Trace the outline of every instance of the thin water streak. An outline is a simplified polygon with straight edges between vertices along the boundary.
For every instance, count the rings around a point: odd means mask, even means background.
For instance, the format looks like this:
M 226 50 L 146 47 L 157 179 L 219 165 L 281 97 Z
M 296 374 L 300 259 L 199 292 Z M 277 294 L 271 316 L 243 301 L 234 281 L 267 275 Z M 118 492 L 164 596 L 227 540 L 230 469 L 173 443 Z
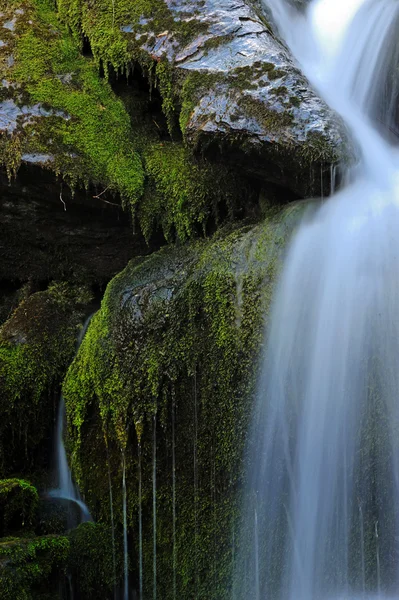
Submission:
M 156 600 L 157 594 L 157 499 L 156 495 L 157 491 L 156 485 L 157 463 L 156 465 L 157 455 L 157 451 L 156 446 L 157 440 L 156 436 L 157 420 L 157 415 L 155 412 L 153 422 L 153 492 L 153 600 Z
M 138 445 L 138 506 L 139 528 L 139 599 L 143 600 L 143 534 L 142 511 L 142 453 L 141 442 L 139 438 Z
M 66 417 L 66 409 L 64 397 L 61 392 L 58 412 L 55 444 L 57 487 L 49 491 L 49 496 L 55 498 L 68 501 L 80 509 L 80 515 L 79 522 L 91 521 L 92 519 L 89 509 L 82 499 L 78 488 L 72 478 L 72 474 L 68 462 L 64 441 L 64 429 Z M 93 315 L 90 315 L 83 325 L 77 340 L 75 357 L 78 352 L 83 340 Z M 75 524 L 69 512 L 68 517 L 70 526 Z
M 176 518 L 177 520 L 176 511 L 176 462 L 175 441 L 175 424 L 176 412 L 175 399 L 173 394 L 172 411 L 172 533 L 173 555 L 173 599 L 176 600 L 177 596 L 177 551 L 176 528 Z
M 126 466 L 125 455 L 122 451 L 122 486 L 123 518 L 123 537 L 124 559 L 124 587 L 123 592 L 124 596 L 124 600 L 129 600 L 128 568 L 128 547 L 127 524 L 127 499 L 126 476 Z
M 107 460 L 108 480 L 109 490 L 110 512 L 111 525 L 112 545 L 113 574 L 113 578 L 114 584 L 113 583 L 114 590 L 114 600 L 117 600 L 116 570 L 116 560 L 115 537 L 114 509 L 113 506 L 113 498 L 112 483 L 110 462 L 109 457 L 108 445 L 106 442 L 106 456 Z

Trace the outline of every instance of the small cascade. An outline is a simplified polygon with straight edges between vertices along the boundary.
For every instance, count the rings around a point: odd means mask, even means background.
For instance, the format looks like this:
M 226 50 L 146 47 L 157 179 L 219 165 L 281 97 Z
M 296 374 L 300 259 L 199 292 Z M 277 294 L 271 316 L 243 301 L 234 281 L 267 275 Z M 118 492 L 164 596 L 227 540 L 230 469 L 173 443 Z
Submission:
M 139 437 L 138 444 L 138 507 L 139 529 L 139 600 L 143 600 L 143 543 L 142 520 L 142 465 L 141 463 L 142 459 L 142 455 L 141 442 Z
M 116 561 L 115 538 L 114 511 L 113 508 L 113 498 L 112 483 L 110 463 L 109 458 L 108 445 L 106 444 L 107 463 L 108 477 L 109 489 L 110 511 L 111 528 L 112 540 L 112 550 L 113 568 L 114 590 L 114 600 L 117 600 L 116 575 Z
M 127 500 L 126 477 L 126 467 L 125 456 L 122 452 L 122 483 L 123 505 L 123 537 L 124 559 L 124 589 L 123 593 L 124 600 L 129 600 L 128 575 L 128 549 L 127 526 Z
M 399 252 L 399 149 L 391 145 L 387 125 L 398 116 L 391 106 L 397 106 L 396 74 L 399 58 L 397 35 L 399 8 L 398 0 L 311 0 L 301 12 L 289 0 L 266 0 L 281 34 L 304 72 L 332 109 L 338 112 L 352 135 L 358 163 L 346 169 L 340 179 L 340 190 L 304 218 L 289 247 L 270 317 L 248 446 L 248 467 L 243 505 L 240 550 L 235 562 L 238 600 L 335 600 L 364 598 L 396 598 L 399 584 L 399 455 L 398 448 L 399 406 L 398 402 L 399 312 L 398 256 Z M 335 192 L 335 174 L 331 173 L 332 188 Z
M 176 409 L 175 405 L 175 401 L 173 399 L 172 408 L 172 532 L 173 554 L 173 600 L 176 600 L 177 596 L 177 583 L 176 579 L 177 571 L 177 555 L 176 532 L 176 466 L 175 443 L 175 413 Z
M 83 501 L 78 488 L 73 481 L 71 471 L 69 467 L 64 442 L 64 427 L 66 416 L 66 412 L 65 401 L 61 393 L 58 412 L 55 445 L 55 459 L 56 467 L 57 487 L 49 491 L 49 496 L 72 503 L 80 509 L 80 515 L 79 522 L 84 522 L 92 520 L 89 509 Z M 84 324 L 77 340 L 76 355 L 79 349 L 90 322 L 93 315 L 91 315 Z M 70 513 L 69 518 L 69 525 L 72 526 L 76 524 Z
M 156 490 L 156 461 L 157 457 L 156 446 L 156 436 L 157 416 L 155 412 L 153 423 L 153 600 L 156 600 L 157 594 L 157 507 Z

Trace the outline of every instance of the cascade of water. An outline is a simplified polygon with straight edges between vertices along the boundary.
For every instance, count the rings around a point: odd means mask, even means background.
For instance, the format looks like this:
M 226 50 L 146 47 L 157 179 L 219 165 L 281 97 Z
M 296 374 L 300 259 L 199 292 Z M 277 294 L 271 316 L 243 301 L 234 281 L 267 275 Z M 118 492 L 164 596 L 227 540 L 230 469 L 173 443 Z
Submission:
M 140 600 L 143 600 L 143 543 L 142 520 L 142 467 L 141 463 L 142 457 L 141 442 L 139 439 L 138 444 L 138 494 L 139 528 L 139 596 Z
M 64 425 L 66 417 L 66 410 L 64 398 L 61 393 L 58 411 L 55 444 L 55 459 L 56 467 L 57 487 L 49 491 L 49 496 L 70 502 L 77 506 L 80 510 L 80 522 L 92 521 L 89 509 L 82 500 L 79 490 L 73 481 L 71 471 L 69 467 L 64 442 Z M 84 324 L 78 337 L 76 351 L 77 354 L 93 315 L 90 315 Z M 72 519 L 70 525 L 74 524 Z
M 157 457 L 156 440 L 156 436 L 157 416 L 155 412 L 153 423 L 153 491 L 153 600 L 156 600 L 157 594 L 157 500 L 156 495 L 157 491 L 156 484 L 156 472 L 157 466 L 156 461 Z
M 129 600 L 128 572 L 128 548 L 127 525 L 127 500 L 126 477 L 126 464 L 124 452 L 122 452 L 122 490 L 123 512 L 123 537 L 124 559 L 124 600 Z
M 399 19 L 399 3 L 395 0 L 314 0 L 303 13 L 283 0 L 267 0 L 280 31 L 312 83 L 348 125 L 359 148 L 358 162 L 341 186 L 341 190 L 305 218 L 291 244 L 275 298 L 250 437 L 248 487 L 243 508 L 243 531 L 236 571 L 237 597 L 273 600 L 308 600 L 354 598 L 365 591 L 370 596 L 395 594 L 399 584 L 399 499 L 399 406 L 397 400 L 399 389 L 399 156 L 375 121 L 383 114 L 384 125 L 389 122 L 392 98 L 384 98 L 386 72 L 396 57 L 394 32 Z M 254 528 L 254 497 L 256 509 Z

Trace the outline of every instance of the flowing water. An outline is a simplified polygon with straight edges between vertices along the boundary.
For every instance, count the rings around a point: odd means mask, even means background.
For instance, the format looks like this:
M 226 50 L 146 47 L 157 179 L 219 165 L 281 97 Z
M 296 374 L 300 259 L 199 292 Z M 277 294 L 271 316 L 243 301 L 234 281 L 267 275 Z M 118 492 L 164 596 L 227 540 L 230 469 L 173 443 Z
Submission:
M 49 491 L 49 496 L 63 500 L 73 504 L 79 509 L 80 515 L 78 521 L 81 522 L 92 520 L 89 510 L 85 503 L 83 502 L 78 488 L 73 481 L 71 471 L 69 467 L 64 442 L 64 425 L 66 417 L 66 411 L 64 398 L 61 393 L 58 412 L 55 445 L 55 455 L 56 469 L 57 487 Z M 78 338 L 76 353 L 78 351 L 88 327 L 92 316 L 92 314 L 84 324 Z M 73 517 L 75 516 L 69 510 L 69 524 L 71 527 L 78 524 Z
M 143 534 L 142 511 L 142 457 L 141 442 L 139 439 L 138 444 L 138 502 L 139 534 L 139 599 L 143 600 Z
M 357 163 L 348 170 L 347 185 L 306 216 L 291 244 L 272 311 L 250 440 L 248 482 L 243 509 L 243 529 L 237 561 L 234 587 L 237 598 L 263 600 L 326 600 L 398 597 L 399 580 L 399 153 L 395 146 L 398 67 L 399 2 L 395 0 L 313 0 L 302 12 L 283 0 L 268 0 L 275 22 L 304 73 L 328 104 L 340 115 L 351 132 L 358 155 Z
M 107 465 L 108 477 L 109 492 L 110 510 L 111 532 L 112 540 L 111 539 L 112 547 L 113 573 L 114 589 L 114 600 L 118 599 L 117 598 L 117 591 L 116 580 L 117 582 L 116 573 L 116 559 L 115 536 L 115 523 L 114 518 L 113 497 L 112 482 L 111 471 L 111 467 L 109 457 L 108 444 L 106 444 Z
M 123 507 L 123 537 L 124 559 L 124 579 L 123 596 L 123 600 L 129 600 L 128 566 L 128 539 L 127 516 L 127 499 L 126 476 L 126 465 L 125 456 L 122 452 L 122 499 Z
M 173 395 L 172 410 L 172 533 L 173 555 L 173 600 L 177 600 L 177 550 L 176 527 L 177 518 L 176 505 L 176 457 L 175 444 L 176 440 L 175 435 L 175 417 L 176 409 L 174 396 Z
M 153 423 L 153 474 L 152 478 L 153 490 L 153 600 L 156 600 L 157 596 L 157 488 L 156 484 L 157 464 L 157 440 L 156 436 L 157 420 L 157 416 L 155 412 Z

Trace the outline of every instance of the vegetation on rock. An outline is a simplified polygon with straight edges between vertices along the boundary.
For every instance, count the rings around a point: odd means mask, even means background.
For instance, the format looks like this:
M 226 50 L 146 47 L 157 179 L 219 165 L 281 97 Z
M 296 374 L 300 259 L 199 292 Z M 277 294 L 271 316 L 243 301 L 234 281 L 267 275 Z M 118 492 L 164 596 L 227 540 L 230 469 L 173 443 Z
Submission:
M 108 286 L 99 312 L 94 316 L 76 359 L 70 367 L 64 386 L 69 422 L 72 464 L 87 501 L 97 509 L 96 517 L 109 520 L 108 483 L 101 474 L 111 469 L 116 519 L 121 523 L 121 449 L 125 455 L 128 477 L 128 516 L 133 545 L 131 556 L 138 556 L 138 442 L 142 450 L 144 574 L 146 595 L 151 593 L 153 550 L 152 509 L 153 437 L 156 430 L 157 466 L 157 560 L 158 592 L 166 599 L 173 597 L 173 562 L 170 557 L 176 553 L 177 592 L 179 597 L 223 598 L 228 596 L 232 559 L 231 533 L 236 521 L 243 448 L 263 327 L 262 315 L 268 306 L 281 254 L 298 210 L 290 209 L 283 215 L 270 215 L 262 225 L 221 232 L 212 240 L 163 250 L 146 258 L 133 260 Z M 176 522 L 173 521 L 172 493 L 175 497 Z
M 46 453 L 43 446 L 52 428 L 55 404 L 58 399 L 59 386 L 66 369 L 74 354 L 78 327 L 82 319 L 82 306 L 91 298 L 86 289 L 63 284 L 53 284 L 45 291 L 36 293 L 21 302 L 10 318 L 0 329 L 0 470 L 2 474 L 13 473 L 17 471 L 28 472 L 38 458 L 39 451 L 45 457 Z
M 3 81 L 0 97 L 2 101 L 16 103 L 17 122 L 11 123 L 0 139 L 0 159 L 6 167 L 10 175 L 15 174 L 22 158 L 27 155 L 44 156 L 44 163 L 56 172 L 62 174 L 71 185 L 95 183 L 120 194 L 125 202 L 135 203 L 143 191 L 144 175 L 140 159 L 132 146 L 129 118 L 121 101 L 116 98 L 107 82 L 99 76 L 97 67 L 92 59 L 82 56 L 79 43 L 57 19 L 51 0 L 8 0 L 0 18 L 1 39 L 3 43 L 0 48 L 0 77 Z M 6 28 L 9 22 L 13 23 L 12 28 Z

